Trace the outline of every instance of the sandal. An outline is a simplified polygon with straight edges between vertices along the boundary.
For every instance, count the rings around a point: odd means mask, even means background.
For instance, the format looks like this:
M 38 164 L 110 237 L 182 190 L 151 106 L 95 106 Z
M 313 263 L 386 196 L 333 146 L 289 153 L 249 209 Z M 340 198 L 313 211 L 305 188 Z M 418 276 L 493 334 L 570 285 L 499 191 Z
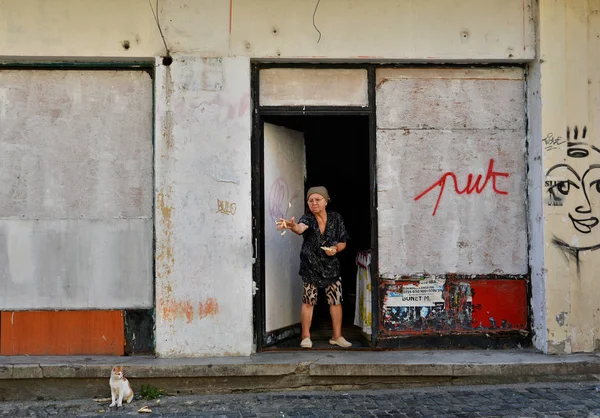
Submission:
M 352 346 L 353 345 L 349 342 L 343 337 L 340 337 L 336 340 L 330 339 L 328 344 L 337 345 L 343 348 L 347 348 Z
M 312 348 L 312 342 L 310 338 L 308 337 L 306 338 L 305 338 L 301 341 L 300 346 L 303 348 Z

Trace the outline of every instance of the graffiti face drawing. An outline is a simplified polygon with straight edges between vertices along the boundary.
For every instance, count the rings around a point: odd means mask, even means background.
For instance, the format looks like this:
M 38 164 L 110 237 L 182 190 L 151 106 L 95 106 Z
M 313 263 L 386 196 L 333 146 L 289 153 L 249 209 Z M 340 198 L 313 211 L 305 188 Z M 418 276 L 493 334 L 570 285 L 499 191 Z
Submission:
M 584 127 L 581 134 L 576 126 L 572 133 L 567 128 L 567 148 L 565 162 L 553 166 L 547 171 L 545 184 L 548 204 L 554 206 L 561 206 L 565 208 L 570 228 L 561 229 L 561 233 L 555 233 L 553 242 L 562 249 L 574 255 L 578 262 L 578 251 L 595 250 L 600 248 L 600 174 L 600 149 L 584 141 L 588 130 Z

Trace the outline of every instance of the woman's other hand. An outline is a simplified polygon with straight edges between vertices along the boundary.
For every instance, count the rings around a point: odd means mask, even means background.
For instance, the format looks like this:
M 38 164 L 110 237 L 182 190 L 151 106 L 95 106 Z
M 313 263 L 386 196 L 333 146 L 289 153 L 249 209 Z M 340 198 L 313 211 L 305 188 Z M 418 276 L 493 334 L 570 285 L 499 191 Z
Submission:
M 328 256 L 333 256 L 340 252 L 346 248 L 346 243 L 344 242 L 342 243 L 338 243 L 332 246 L 328 247 L 321 247 L 325 252 Z
M 337 250 L 336 247 L 329 247 L 328 249 L 324 250 L 327 255 L 330 256 L 335 256 L 337 254 Z

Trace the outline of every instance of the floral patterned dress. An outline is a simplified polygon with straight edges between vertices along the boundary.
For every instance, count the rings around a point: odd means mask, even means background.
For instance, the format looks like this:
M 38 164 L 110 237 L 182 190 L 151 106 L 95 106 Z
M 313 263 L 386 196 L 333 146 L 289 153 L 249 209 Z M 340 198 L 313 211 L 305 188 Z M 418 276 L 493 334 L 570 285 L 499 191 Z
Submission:
M 338 243 L 347 242 L 350 238 L 345 228 L 341 215 L 333 211 L 327 213 L 327 220 L 324 233 L 320 233 L 318 222 L 315 216 L 311 213 L 303 215 L 298 222 L 309 226 L 302 234 L 304 240 L 300 255 L 300 268 L 299 273 L 304 283 L 308 283 L 313 284 L 319 287 L 325 287 L 337 281 L 340 277 L 340 263 L 337 255 L 329 257 L 321 247 L 327 247 L 334 246 Z

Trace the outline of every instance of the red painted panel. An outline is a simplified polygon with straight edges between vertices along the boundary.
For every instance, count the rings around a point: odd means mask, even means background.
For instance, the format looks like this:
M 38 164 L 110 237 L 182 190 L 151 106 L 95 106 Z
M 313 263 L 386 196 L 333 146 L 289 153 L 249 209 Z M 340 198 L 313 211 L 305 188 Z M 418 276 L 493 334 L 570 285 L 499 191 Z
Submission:
M 0 355 L 113 355 L 120 356 L 124 355 L 124 323 L 122 311 L 26 311 L 22 312 L 0 312 Z
M 527 328 L 528 318 L 527 289 L 525 280 L 475 280 L 470 283 L 472 292 L 472 304 L 473 308 L 472 319 L 473 328 L 481 327 L 491 329 L 503 329 L 518 330 Z

